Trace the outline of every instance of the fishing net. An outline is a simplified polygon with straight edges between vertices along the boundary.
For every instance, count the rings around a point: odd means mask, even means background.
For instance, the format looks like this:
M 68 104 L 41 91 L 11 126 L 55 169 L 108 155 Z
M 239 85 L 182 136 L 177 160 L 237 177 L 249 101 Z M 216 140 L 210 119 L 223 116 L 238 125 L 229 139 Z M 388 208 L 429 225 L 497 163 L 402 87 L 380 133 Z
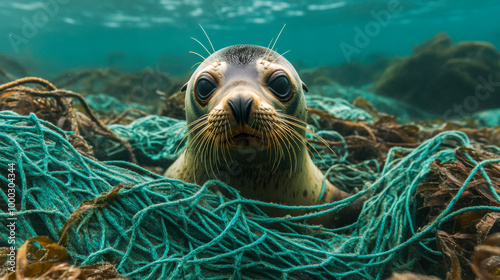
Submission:
M 476 154 L 465 133 L 456 131 L 443 132 L 414 147 L 393 147 L 388 152 L 383 165 L 373 160 L 357 161 L 349 157 L 348 140 L 331 130 L 316 131 L 326 139 L 338 142 L 336 154 L 325 158 L 323 169 L 328 167 L 327 176 L 335 171 L 336 184 L 358 188 L 359 193 L 345 200 L 321 206 L 310 206 L 309 210 L 335 211 L 364 195 L 370 195 L 357 222 L 343 228 L 329 229 L 298 223 L 303 217 L 268 217 L 257 208 L 262 205 L 291 209 L 304 209 L 306 207 L 271 205 L 243 198 L 232 188 L 218 181 L 210 181 L 201 187 L 161 176 L 125 161 L 97 161 L 81 155 L 70 142 L 70 132 L 65 132 L 48 122 L 39 119 L 33 114 L 22 116 L 12 112 L 0 112 L 0 170 L 2 185 L 0 217 L 5 224 L 8 218 L 15 217 L 15 245 L 18 249 L 28 238 L 45 235 L 65 246 L 73 265 L 82 266 L 111 262 L 121 275 L 133 279 L 383 279 L 393 271 L 422 270 L 421 263 L 437 263 L 443 258 L 441 252 L 435 249 L 436 231 L 460 215 L 469 211 L 500 212 L 497 181 L 500 151 L 492 146 L 488 153 Z M 184 134 L 179 132 L 185 122 L 163 117 L 152 116 L 143 118 L 127 126 L 111 125 L 112 130 L 130 142 L 141 158 L 152 162 L 171 161 L 178 155 L 177 147 Z M 436 163 L 459 162 L 470 168 L 450 194 L 442 209 L 435 204 L 424 204 L 434 210 L 427 220 L 421 218 L 418 211 L 422 204 L 417 195 L 417 188 L 424 182 Z M 488 203 L 457 208 L 460 198 L 479 177 L 484 196 L 491 198 Z M 0 227 L 1 246 L 8 246 L 9 228 Z M 227 197 L 215 192 L 213 186 L 227 190 Z M 15 191 L 15 199 L 7 191 L 12 187 Z M 427 198 L 432 198 L 433 191 L 427 189 Z
M 85 99 L 92 109 L 106 112 L 112 110 L 120 112 L 124 111 L 128 109 L 133 109 L 131 108 L 138 109 L 144 111 L 150 112 L 154 111 L 151 106 L 147 106 L 131 102 L 125 103 L 114 97 L 103 93 L 96 94 L 91 94 L 86 96 Z
M 353 103 L 356 99 L 361 98 L 365 100 L 381 111 L 398 117 L 399 120 L 403 122 L 410 122 L 412 118 L 427 119 L 441 117 L 434 114 L 431 114 L 416 107 L 406 102 L 389 97 L 378 95 L 365 89 L 350 87 L 345 87 L 338 85 L 331 85 L 325 86 L 317 85 L 311 87 L 311 91 L 321 96 L 333 98 L 341 98 Z

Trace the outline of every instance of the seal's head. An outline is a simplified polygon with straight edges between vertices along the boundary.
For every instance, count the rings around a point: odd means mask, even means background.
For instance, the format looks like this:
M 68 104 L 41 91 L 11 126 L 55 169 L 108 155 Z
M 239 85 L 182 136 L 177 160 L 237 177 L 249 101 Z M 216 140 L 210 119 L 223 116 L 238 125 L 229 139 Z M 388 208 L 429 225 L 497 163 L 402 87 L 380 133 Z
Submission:
M 312 205 L 339 200 L 348 196 L 325 179 L 322 173 L 313 162 L 308 153 L 308 143 L 305 138 L 306 132 L 306 105 L 304 93 L 307 89 L 294 68 L 285 58 L 268 48 L 250 45 L 235 45 L 216 52 L 202 62 L 183 89 L 186 95 L 186 114 L 188 125 L 187 148 L 167 170 L 165 176 L 199 184 L 215 179 L 219 180 L 237 189 L 242 196 L 263 201 L 291 205 Z M 310 222 L 326 225 L 339 224 L 344 215 L 329 213 Z M 271 216 L 300 215 L 305 213 L 301 210 L 292 211 L 280 209 L 269 208 L 265 211 Z M 355 212 L 360 212 L 357 205 Z
M 193 151 L 208 162 L 212 168 L 227 160 L 226 156 L 231 159 L 241 157 L 241 153 L 249 150 L 258 152 L 252 162 L 254 164 L 272 160 L 276 169 L 282 159 L 289 159 L 287 165 L 291 170 L 294 161 L 298 160 L 297 156 L 298 150 L 304 148 L 306 109 L 304 92 L 307 88 L 292 65 L 282 56 L 268 48 L 252 45 L 236 45 L 219 50 L 202 62 L 183 88 L 186 92 L 186 115 L 189 128 L 188 136 L 189 140 L 188 151 Z M 271 158 L 268 153 L 275 153 Z M 225 160 L 218 160 L 221 156 Z

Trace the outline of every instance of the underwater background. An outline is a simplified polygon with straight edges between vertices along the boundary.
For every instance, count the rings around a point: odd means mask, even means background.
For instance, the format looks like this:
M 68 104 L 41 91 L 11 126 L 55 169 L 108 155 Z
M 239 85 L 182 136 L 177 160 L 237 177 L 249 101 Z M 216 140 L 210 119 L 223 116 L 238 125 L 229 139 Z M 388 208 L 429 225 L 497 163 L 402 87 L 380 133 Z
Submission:
M 500 279 L 500 29 L 500 0 L 346 0 L 342 1 L 146 0 L 42 0 L 0 1 L 0 246 L 0 276 L 16 280 L 15 269 L 29 278 L 44 275 L 45 279 L 387 279 L 395 280 Z M 325 140 L 321 142 L 309 131 L 304 142 L 312 148 L 311 156 L 330 182 L 353 196 L 327 206 L 326 213 L 349 206 L 357 198 L 368 197 L 357 220 L 341 228 L 327 228 L 302 223 L 304 217 L 268 217 L 258 208 L 264 203 L 241 197 L 236 189 L 216 179 L 200 186 L 162 176 L 186 147 L 185 92 L 179 91 L 199 62 L 212 52 L 211 42 L 215 50 L 235 44 L 270 45 L 292 63 L 310 90 L 305 96 L 308 108 L 307 125 Z M 266 206 L 289 210 L 297 208 L 314 214 L 318 206 L 290 206 L 275 204 Z M 211 188 L 226 190 L 232 197 L 225 197 Z
M 381 76 L 394 58 L 410 56 L 416 47 L 433 38 L 437 46 L 447 40 L 448 45 L 469 41 L 488 42 L 492 53 L 500 43 L 500 27 L 496 20 L 500 7 L 500 2 L 492 0 L 466 1 L 441 0 L 335 1 L 245 1 L 241 0 L 193 1 L 97 1 L 48 0 L 44 1 L 1 1 L 0 14 L 3 20 L 0 31 L 4 36 L 0 43 L 0 58 L 3 69 L 18 77 L 32 75 L 50 79 L 69 71 L 96 68 L 111 68 L 124 73 L 155 71 L 185 81 L 201 57 L 189 52 L 197 52 L 206 57 L 207 53 L 193 38 L 199 40 L 211 51 L 211 47 L 200 26 L 206 30 L 216 50 L 233 44 L 252 44 L 268 46 L 286 23 L 275 49 L 293 63 L 306 83 L 310 85 L 334 83 L 359 88 L 380 82 L 368 91 L 402 100 L 445 119 L 468 116 L 480 110 L 500 107 L 500 100 L 488 96 L 487 100 L 464 100 L 491 75 L 490 82 L 494 84 L 499 73 L 498 64 L 491 68 L 460 62 L 452 67 L 451 72 L 466 71 L 465 78 L 463 73 L 445 74 L 451 69 L 440 69 L 447 61 L 436 66 L 421 59 L 419 66 L 410 66 L 427 76 L 413 79 L 413 74 L 403 77 L 393 77 L 391 81 L 386 81 L 390 75 Z M 409 83 L 420 84 L 438 76 L 437 86 L 432 85 L 432 89 L 418 89 L 428 92 L 430 96 L 414 97 L 416 89 L 410 89 Z M 468 59 L 489 51 L 465 50 L 457 57 Z M 158 87 L 169 95 L 179 89 L 179 82 L 170 81 L 167 89 Z M 457 100 L 459 106 L 468 102 L 468 110 L 462 111 L 453 107 Z M 434 106 L 427 98 L 442 99 Z M 490 61 L 495 58 L 483 57 L 478 60 Z M 457 84 L 455 80 L 474 80 Z M 407 83 L 406 88 L 402 89 L 401 83 Z M 397 67 L 396 72 L 406 72 Z M 410 115 L 424 117 L 421 113 Z M 440 60 L 436 57 L 430 61 Z
M 489 42 L 498 47 L 500 43 L 500 26 L 497 21 L 500 3 L 494 0 L 416 0 L 382 1 L 355 0 L 345 1 L 259 1 L 227 0 L 205 1 L 198 0 L 184 1 L 154 0 L 133 1 L 127 0 L 116 1 L 36 0 L 19 1 L 0 1 L 1 26 L 0 53 L 16 58 L 38 74 L 51 75 L 73 68 L 113 66 L 129 70 L 137 70 L 160 63 L 161 69 L 171 74 L 186 74 L 199 57 L 188 54 L 190 50 L 204 53 L 203 49 L 189 37 L 196 38 L 209 46 L 199 26 L 204 26 L 216 49 L 235 44 L 252 44 L 267 46 L 271 39 L 275 38 L 283 25 L 287 25 L 276 46 L 279 52 L 291 50 L 286 56 L 292 63 L 306 67 L 315 67 L 328 64 L 338 65 L 353 60 L 365 61 L 376 55 L 391 57 L 397 55 L 410 55 L 413 47 L 444 31 L 456 42 L 469 40 Z M 359 51 L 348 58 L 342 52 L 340 44 L 345 43 L 355 46 L 356 27 L 362 30 L 372 21 L 377 20 L 376 14 L 385 14 L 391 5 L 395 5 L 388 20 L 383 20 L 378 28 L 374 28 L 367 43 L 358 47 Z

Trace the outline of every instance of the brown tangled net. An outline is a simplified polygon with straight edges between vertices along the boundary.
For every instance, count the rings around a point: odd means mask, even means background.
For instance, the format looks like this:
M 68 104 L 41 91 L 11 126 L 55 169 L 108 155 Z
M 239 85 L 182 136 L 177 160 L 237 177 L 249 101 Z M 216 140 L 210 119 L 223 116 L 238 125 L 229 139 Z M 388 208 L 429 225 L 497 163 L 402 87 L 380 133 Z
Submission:
M 434 162 L 424 181 L 417 189 L 417 195 L 420 200 L 417 216 L 417 224 L 424 227 L 446 209 L 478 162 L 499 158 L 497 147 L 500 146 L 500 127 L 480 128 L 474 125 L 462 125 L 441 120 L 421 121 L 416 124 L 398 124 L 395 117 L 380 113 L 364 99 L 359 98 L 353 103 L 369 113 L 377 120 L 373 123 L 345 120 L 318 109 L 308 108 L 308 118 L 315 118 L 321 129 L 337 131 L 344 138 L 348 153 L 347 160 L 354 164 L 374 159 L 382 167 L 390 149 L 394 147 L 414 148 L 441 132 L 452 130 L 463 131 L 472 141 L 472 148 L 461 148 L 456 150 L 456 162 Z M 22 115 L 33 113 L 39 118 L 49 122 L 66 131 L 73 131 L 68 136 L 71 144 L 83 155 L 93 158 L 98 152 L 94 141 L 105 138 L 120 143 L 126 150 L 129 161 L 137 163 L 132 146 L 105 125 L 121 122 L 129 113 L 148 115 L 138 109 L 129 109 L 112 118 L 105 116 L 99 119 L 81 95 L 73 91 L 58 89 L 51 83 L 41 78 L 27 77 L 0 85 L 0 110 L 10 110 Z M 496 280 L 500 277 L 500 213 L 483 209 L 464 212 L 440 227 L 435 236 L 436 242 L 434 249 L 442 254 L 443 262 L 439 264 L 429 264 L 425 271 L 451 279 L 479 279 Z M 64 248 L 65 228 L 78 219 L 79 215 L 85 211 L 101 205 L 114 196 L 121 186 L 117 187 L 93 201 L 84 201 L 62 230 L 59 243 L 40 237 L 29 239 L 18 251 L 18 271 L 9 275 L 6 279 L 26 279 L 38 277 L 42 279 L 123 279 L 109 263 L 83 267 L 76 267 L 66 262 L 66 252 Z M 394 70 L 406 68 L 429 57 L 438 56 L 443 58 L 435 62 L 447 66 L 458 63 L 472 63 L 463 59 L 463 50 L 473 46 L 485 52 L 477 52 L 483 59 L 485 54 L 490 54 L 490 47 L 485 45 L 461 45 L 453 47 L 448 39 L 441 35 L 416 50 L 413 57 L 398 61 L 383 74 L 377 86 L 380 91 L 390 87 L 390 92 L 400 93 L 413 90 L 405 87 L 426 84 L 413 82 L 417 77 L 405 74 L 405 85 L 396 84 L 406 72 Z M 477 172 L 453 206 L 454 211 L 473 206 L 500 206 L 496 197 L 500 191 L 500 167 L 498 163 L 484 165 L 485 176 Z M 112 76 L 114 83 L 119 84 L 130 79 L 110 70 L 102 71 L 83 71 L 75 75 L 60 76 L 56 79 L 59 85 L 72 87 L 85 83 L 86 89 L 95 91 L 95 85 Z M 176 85 L 155 93 L 164 97 L 164 105 L 161 115 L 181 119 L 185 117 L 183 92 L 171 93 L 181 85 Z M 389 279 L 439 279 L 434 277 L 408 273 L 396 273 Z M 8 261 L 6 248 L 0 248 L 0 263 L 4 264 Z M 121 89 L 105 84 L 105 88 L 119 96 Z M 0 68 L 0 77 L 11 77 Z M 345 144 L 326 141 L 331 147 Z M 324 145 L 322 141 L 307 140 L 318 145 Z M 473 88 L 477 84 L 471 84 L 468 88 Z M 397 90 L 391 90 L 397 86 L 402 86 Z M 5 272 L 5 264 L 0 271 Z M 492 178 L 490 183 L 485 178 Z
M 0 110 L 10 110 L 22 115 L 26 115 L 33 113 L 39 118 L 50 122 L 63 130 L 74 132 L 69 136 L 72 144 L 78 151 L 87 156 L 94 158 L 94 154 L 93 150 L 82 137 L 89 139 L 93 137 L 103 137 L 111 139 L 120 143 L 126 149 L 130 161 L 135 163 L 137 162 L 131 146 L 128 142 L 122 139 L 111 130 L 100 120 L 96 117 L 87 103 L 80 94 L 66 90 L 58 89 L 51 83 L 43 79 L 35 77 L 27 77 L 0 85 Z M 74 98 L 78 101 L 86 114 L 76 110 L 73 102 Z M 129 112 L 125 112 L 111 122 L 116 122 Z M 42 88 L 29 87 L 25 85 L 33 84 Z

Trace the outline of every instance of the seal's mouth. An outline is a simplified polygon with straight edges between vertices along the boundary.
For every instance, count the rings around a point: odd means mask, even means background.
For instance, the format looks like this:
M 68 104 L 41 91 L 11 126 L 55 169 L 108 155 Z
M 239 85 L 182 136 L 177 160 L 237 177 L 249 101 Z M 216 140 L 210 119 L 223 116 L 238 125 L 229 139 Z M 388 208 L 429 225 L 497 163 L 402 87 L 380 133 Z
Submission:
M 222 142 L 229 146 L 264 146 L 267 142 L 263 134 L 251 129 L 246 128 L 244 129 L 239 129 L 235 131 L 230 135 L 224 138 Z

